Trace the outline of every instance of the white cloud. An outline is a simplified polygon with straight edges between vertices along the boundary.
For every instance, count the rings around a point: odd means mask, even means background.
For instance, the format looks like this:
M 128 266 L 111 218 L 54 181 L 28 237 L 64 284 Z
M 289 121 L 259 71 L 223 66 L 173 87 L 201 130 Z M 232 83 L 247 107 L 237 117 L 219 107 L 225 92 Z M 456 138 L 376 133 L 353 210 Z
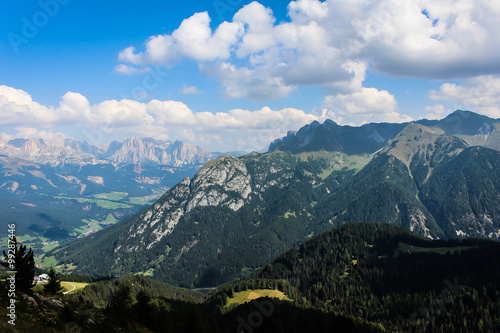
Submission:
M 448 115 L 448 114 L 452 112 L 452 110 L 448 108 L 447 108 L 441 104 L 436 104 L 438 105 L 424 107 L 426 108 L 424 109 L 429 112 L 431 112 L 422 117 L 419 118 L 422 119 L 427 119 L 432 120 L 437 119 L 441 119 Z
M 184 94 L 199 94 L 201 93 L 196 86 L 183 86 L 179 93 Z
M 120 74 L 128 75 L 135 74 L 142 74 L 146 73 L 150 71 L 150 67 L 146 67 L 140 68 L 124 64 L 120 64 L 115 67 L 115 71 Z
M 321 2 L 317 0 L 297 0 L 289 3 L 288 8 L 288 12 L 293 21 L 297 22 L 301 22 L 312 20 L 319 20 L 327 17 L 329 13 L 328 4 L 325 2 Z
M 494 118 L 500 118 L 500 78 L 492 75 L 487 75 L 483 76 L 479 76 L 463 80 L 462 84 L 452 83 L 443 83 L 438 91 L 434 90 L 430 91 L 429 98 L 433 100 L 453 103 L 455 109 L 472 110 Z
M 236 52 L 238 57 L 242 58 L 250 54 L 255 54 L 267 49 L 275 44 L 275 39 L 273 35 L 273 27 L 275 20 L 272 11 L 268 8 L 266 8 L 257 2 L 252 2 L 237 12 L 233 18 L 233 22 L 238 22 L 244 24 L 245 32 L 238 47 Z
M 124 99 L 120 101 L 114 100 L 108 100 L 91 107 L 93 120 L 95 123 L 99 123 L 108 129 L 119 128 L 133 128 L 137 126 L 142 126 L 150 124 L 154 121 L 153 117 L 147 111 L 146 105 L 137 101 Z
M 81 120 L 80 116 L 87 117 L 89 113 L 85 111 L 85 105 L 86 99 L 82 95 L 69 92 L 62 97 L 59 108 L 49 107 L 40 104 L 32 100 L 32 96 L 22 90 L 2 85 L 0 88 L 0 125 L 10 125 L 14 126 L 19 124 L 28 125 L 44 126 L 56 123 L 62 124 L 74 121 Z M 78 110 L 78 112 L 73 111 Z
M 287 96 L 295 87 L 285 84 L 284 79 L 281 77 L 272 75 L 272 73 L 261 68 L 257 70 L 244 67 L 238 67 L 230 63 L 223 62 L 212 65 L 201 65 L 202 74 L 217 76 L 224 88 L 224 96 L 228 98 L 249 98 L 260 101 L 264 100 L 280 98 Z
M 227 59 L 230 55 L 230 48 L 236 42 L 243 32 L 243 27 L 241 23 L 235 22 L 223 22 L 213 33 L 210 27 L 210 18 L 207 12 L 197 13 L 186 19 L 180 25 L 171 35 L 163 35 L 151 36 L 145 43 L 146 51 L 137 53 L 134 47 L 128 47 L 120 52 L 118 58 L 121 61 L 130 63 L 135 65 L 156 64 L 170 64 L 171 62 L 184 57 L 200 61 L 211 61 L 219 59 Z M 121 72 L 125 74 L 126 70 Z
M 348 94 L 341 94 L 326 96 L 323 104 L 325 108 L 332 110 L 345 121 L 357 124 L 371 122 L 405 122 L 414 120 L 411 117 L 398 113 L 397 103 L 395 97 L 385 90 L 380 91 L 375 88 L 363 88 L 358 91 Z
M 195 143 L 205 142 L 209 144 L 208 148 L 216 150 L 258 150 L 267 145 L 273 140 L 286 134 L 287 130 L 295 130 L 315 120 L 324 120 L 324 115 L 309 114 L 294 108 L 286 108 L 279 110 L 273 110 L 267 107 L 256 110 L 233 109 L 226 112 L 213 113 L 202 111 L 195 112 L 182 102 L 153 100 L 147 103 L 127 99 L 119 100 L 107 100 L 91 106 L 86 97 L 78 93 L 68 92 L 61 99 L 59 107 L 46 106 L 33 101 L 29 94 L 21 90 L 5 86 L 0 86 L 0 131 L 5 132 L 0 136 L 6 140 L 16 137 L 40 137 L 51 140 L 57 133 L 54 128 L 65 128 L 66 135 L 98 145 L 114 139 L 136 136 L 151 137 L 162 140 L 171 139 L 180 139 Z
M 234 16 L 232 22 L 223 22 L 212 35 L 209 25 L 210 19 L 207 13 L 197 13 L 182 22 L 180 27 L 170 35 L 151 36 L 146 42 L 146 52 L 136 52 L 133 47 L 126 48 L 119 55 L 119 60 L 133 65 L 166 64 L 184 57 L 199 61 L 202 74 L 215 77 L 222 83 L 225 98 L 248 98 L 256 100 L 283 98 L 300 85 L 325 85 L 336 91 L 346 91 L 352 86 L 359 86 L 360 78 L 364 79 L 364 72 L 367 66 L 363 61 L 351 61 L 343 55 L 341 44 L 331 32 L 329 24 L 317 23 L 316 18 L 328 23 L 328 9 L 325 3 L 314 0 L 301 0 L 290 4 L 289 11 L 292 22 L 281 22 L 277 24 L 272 11 L 257 2 L 253 2 L 240 9 Z M 349 64 L 356 63 L 361 71 L 353 71 Z
M 363 8 L 355 23 L 358 36 L 359 56 L 373 62 L 375 70 L 394 75 L 433 78 L 466 77 L 500 71 L 500 28 L 496 21 L 500 12 L 498 6 L 491 1 L 473 0 L 457 0 L 433 1 L 429 0 L 409 1 L 386 0 L 380 2 L 375 6 L 367 6 Z
M 213 31 L 210 27 L 210 18 L 206 12 L 195 14 L 188 18 L 170 35 L 151 36 L 145 43 L 145 51 L 138 52 L 131 46 L 119 53 L 119 61 L 135 65 L 168 64 L 185 57 L 201 62 L 202 73 L 216 77 L 222 85 L 225 96 L 231 98 L 249 98 L 257 100 L 282 98 L 298 87 L 304 85 L 317 85 L 327 87 L 334 93 L 350 93 L 361 88 L 369 63 L 374 70 L 388 75 L 446 79 L 451 77 L 462 78 L 500 72 L 500 25 L 496 24 L 500 13 L 500 7 L 495 1 L 479 0 L 445 0 L 441 1 L 421 0 L 406 1 L 392 0 L 370 1 L 335 0 L 299 0 L 288 3 L 288 21 L 277 22 L 271 10 L 256 2 L 244 6 L 236 13 L 231 21 L 223 22 Z M 352 70 L 352 64 L 356 64 L 357 70 Z M 122 71 L 133 71 L 124 67 Z
M 172 125 L 178 125 L 191 126 L 197 123 L 193 112 L 189 108 L 188 106 L 181 102 L 175 101 L 167 101 L 153 100 L 144 106 L 150 114 L 155 115 L 155 124 L 167 126 Z
M 67 136 L 60 132 L 54 132 L 51 130 L 40 130 L 36 128 L 32 127 L 14 127 L 15 134 L 8 136 L 9 140 L 13 138 L 21 138 L 28 139 L 37 138 L 35 139 L 41 138 L 47 143 L 53 140 L 53 139 L 64 140 Z

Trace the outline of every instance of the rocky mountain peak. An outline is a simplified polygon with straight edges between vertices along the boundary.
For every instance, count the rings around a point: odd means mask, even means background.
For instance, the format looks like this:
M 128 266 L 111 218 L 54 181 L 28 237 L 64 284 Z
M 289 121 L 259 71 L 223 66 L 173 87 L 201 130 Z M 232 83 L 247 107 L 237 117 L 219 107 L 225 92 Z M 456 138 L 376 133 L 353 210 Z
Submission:
M 29 139 L 22 147 L 22 149 L 28 152 L 33 152 L 39 149 L 46 147 L 45 143 L 44 143 L 43 139 Z
M 163 195 L 156 203 L 143 212 L 130 228 L 130 235 L 127 239 L 141 238 L 140 243 L 147 244 L 147 249 L 151 248 L 164 237 L 172 232 L 183 216 L 195 208 L 210 206 L 226 207 L 234 211 L 238 211 L 249 197 L 252 191 L 251 185 L 251 178 L 244 163 L 237 158 L 227 155 L 223 155 L 218 158 L 209 162 L 201 168 L 191 181 L 188 176 Z M 132 247 L 115 250 L 133 251 Z
M 131 164 L 147 163 L 151 163 L 178 167 L 188 165 L 201 165 L 205 163 L 212 157 L 211 154 L 200 147 L 178 141 L 173 142 L 169 141 L 158 141 L 150 138 L 142 139 L 137 137 L 127 139 L 122 142 L 113 142 L 109 147 L 107 152 L 103 156 L 115 162 Z
M 495 129 L 495 124 L 498 120 L 469 111 L 458 110 L 437 122 L 437 126 L 441 128 L 449 135 L 472 135 L 483 134 L 484 130 L 487 129 L 488 133 Z
M 340 126 L 332 120 L 328 119 L 322 124 L 316 121 L 304 126 L 296 132 L 288 132 L 287 136 L 283 138 L 275 140 L 270 146 L 268 151 L 273 152 L 279 150 L 295 153 L 313 151 L 333 151 L 342 152 L 348 154 L 367 154 L 375 152 L 384 146 L 398 132 L 408 124 L 394 124 L 382 123 L 378 124 L 374 123 L 358 127 L 348 126 Z
M 66 145 L 66 137 L 63 135 L 59 133 L 57 133 L 52 139 L 50 143 L 50 146 L 57 147 L 65 147 Z

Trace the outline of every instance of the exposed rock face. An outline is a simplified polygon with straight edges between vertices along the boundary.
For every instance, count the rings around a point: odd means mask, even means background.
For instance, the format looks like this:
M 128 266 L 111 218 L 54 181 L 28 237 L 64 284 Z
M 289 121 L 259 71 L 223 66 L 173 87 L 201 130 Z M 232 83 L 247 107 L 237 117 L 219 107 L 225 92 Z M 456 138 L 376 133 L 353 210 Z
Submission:
M 96 147 L 88 144 L 84 145 L 71 138 L 67 138 L 61 135 L 56 135 L 49 144 L 45 143 L 43 139 L 36 139 L 24 140 L 18 139 L 12 140 L 7 143 L 0 144 L 0 154 L 8 156 L 10 158 L 16 158 L 33 162 L 54 166 L 66 164 L 77 164 L 81 165 L 88 164 L 107 164 L 109 162 L 99 158 L 96 153 L 101 151 Z
M 130 228 L 127 240 L 138 237 L 142 238 L 140 242 L 148 250 L 157 243 L 165 236 L 171 233 L 184 215 L 193 209 L 199 207 L 213 206 L 226 207 L 237 212 L 249 198 L 252 191 L 251 185 L 251 178 L 244 163 L 233 156 L 223 155 L 216 160 L 211 161 L 201 168 L 192 180 L 187 177 L 163 196 L 152 206 L 140 216 Z M 122 250 L 131 251 L 137 250 L 138 246 L 127 246 Z M 115 252 L 121 250 L 116 247 Z
M 136 137 L 127 139 L 120 143 L 113 141 L 108 150 L 103 156 L 115 162 L 130 164 L 149 163 L 153 163 L 177 167 L 188 165 L 202 165 L 211 159 L 211 154 L 207 151 L 198 146 L 177 141 L 173 142 L 167 141 L 164 142 L 151 139 L 143 139 Z
M 137 164 L 155 164 L 176 167 L 194 166 L 198 167 L 204 164 L 214 157 L 211 153 L 198 146 L 181 142 L 159 141 L 151 139 L 131 138 L 127 139 L 122 142 L 114 142 L 110 144 L 106 151 L 86 142 L 79 142 L 71 138 L 58 134 L 48 144 L 41 139 L 15 139 L 8 142 L 0 141 L 0 154 L 13 158 L 17 158 L 41 164 L 48 164 L 52 166 L 64 164 L 76 164 L 80 165 L 91 164 L 108 164 L 112 163 Z

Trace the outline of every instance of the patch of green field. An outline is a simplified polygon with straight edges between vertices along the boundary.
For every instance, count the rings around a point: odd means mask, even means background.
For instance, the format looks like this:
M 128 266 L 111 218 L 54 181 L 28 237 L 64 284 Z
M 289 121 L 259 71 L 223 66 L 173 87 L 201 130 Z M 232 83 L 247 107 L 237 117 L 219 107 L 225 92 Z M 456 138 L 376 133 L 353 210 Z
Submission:
M 80 198 L 75 199 L 80 203 L 86 203 L 86 202 L 90 203 L 94 203 L 103 208 L 112 209 L 131 208 L 132 206 L 131 205 L 119 202 L 102 199 L 94 199 Z
M 453 253 L 467 250 L 472 248 L 476 248 L 479 246 L 466 246 L 444 247 L 422 247 L 399 242 L 399 246 L 395 253 L 396 256 L 402 253 L 420 253 L 427 252 L 436 253 L 442 255 L 446 254 L 448 252 Z
M 17 237 L 17 239 L 18 243 L 22 243 L 31 241 L 36 240 L 39 238 L 37 237 L 28 235 L 27 233 L 26 235 L 20 236 Z
M 166 191 L 162 189 L 158 189 L 154 188 L 156 189 L 152 189 L 152 195 L 163 195 Z
M 129 193 L 125 192 L 111 192 L 109 193 L 104 193 L 94 194 L 93 197 L 97 199 L 104 199 L 114 201 L 120 201 L 127 197 Z
M 131 197 L 129 198 L 129 202 L 134 205 L 144 205 L 152 203 L 152 200 L 154 203 L 154 199 L 150 199 L 149 196 L 145 196 L 147 197 Z
M 57 196 L 53 196 L 53 198 L 58 199 L 66 199 L 70 200 L 75 199 L 77 198 L 71 197 L 60 195 Z
M 38 292 L 38 293 L 42 292 L 44 288 L 43 289 L 43 285 L 42 283 L 38 283 L 33 287 L 30 289 L 34 291 L 34 292 Z
M 25 235 L 16 235 L 18 245 L 22 244 L 28 247 L 34 247 L 34 245 L 42 242 L 46 240 L 41 240 L 41 237 L 35 237 L 27 234 Z M 9 237 L 4 237 L 0 239 L 0 248 L 7 248 L 9 239 Z
M 373 157 L 373 155 L 363 154 L 365 155 L 347 155 L 343 153 L 339 152 L 317 151 L 312 152 L 307 152 L 299 153 L 298 156 L 302 161 L 307 161 L 308 158 L 317 159 L 324 159 L 327 161 L 328 167 L 322 170 L 318 175 L 320 178 L 324 179 L 329 176 L 332 172 L 337 170 L 341 170 L 345 168 L 352 169 L 358 171 L 364 167 Z
M 297 217 L 295 212 L 291 211 L 287 211 L 284 215 L 284 216 L 287 220 L 290 216 Z
M 138 272 L 137 274 L 141 275 L 146 276 L 152 277 L 154 273 L 154 269 L 152 268 L 148 269 L 147 271 L 143 272 Z
M 238 305 L 263 297 L 277 298 L 281 300 L 291 301 L 291 299 L 287 297 L 284 293 L 278 290 L 274 289 L 250 289 L 248 290 L 234 293 L 232 298 L 230 298 L 224 308 L 228 308 L 234 304 Z
M 1 245 L 2 248 L 6 248 L 8 245 L 8 241 L 9 237 L 4 237 L 0 239 Z
M 119 221 L 120 220 L 117 220 L 110 212 L 107 217 L 105 221 L 103 221 L 109 224 L 113 224 Z
M 58 245 L 59 247 L 59 243 L 57 241 L 50 244 L 44 245 L 43 245 L 42 249 L 44 252 L 45 253 L 57 247 Z
M 88 233 L 92 230 L 97 230 L 95 231 L 102 229 L 102 226 L 101 226 L 99 221 L 92 219 L 82 219 L 82 222 L 86 224 L 80 227 L 76 227 L 72 230 L 78 235 Z
M 131 204 L 136 205 L 149 205 L 153 203 L 164 194 L 165 191 L 156 189 L 153 189 L 151 195 L 149 195 L 141 197 L 132 197 L 128 198 L 128 200 Z
M 255 268 L 245 267 L 241 269 L 241 276 L 249 276 L 249 275 L 259 269 L 257 268 Z
M 54 256 L 50 256 L 50 257 L 43 256 L 41 259 L 41 261 L 36 264 L 38 264 L 46 268 L 50 267 L 51 266 L 55 266 L 57 265 L 57 261 Z
M 88 283 L 76 282 L 61 281 L 61 285 L 65 290 L 65 292 L 72 293 L 76 292 L 84 288 L 88 285 Z
M 55 266 L 59 272 L 65 274 L 69 274 L 78 267 L 76 266 L 71 263 L 70 264 L 66 264 L 60 265 Z
M 60 195 L 58 196 L 54 196 L 54 198 L 58 199 L 75 200 L 79 203 L 93 203 L 103 208 L 112 209 L 129 208 L 133 207 L 131 205 L 126 203 L 115 201 L 112 199 L 104 199 L 105 195 L 109 195 L 109 192 L 104 194 L 100 194 L 94 195 L 94 198 L 73 197 L 69 197 Z M 123 200 L 126 196 L 116 194 L 115 195 L 113 191 L 111 197 L 115 198 L 119 200 Z M 115 192 L 118 193 L 126 193 L 124 192 Z M 102 195 L 103 197 L 98 197 Z

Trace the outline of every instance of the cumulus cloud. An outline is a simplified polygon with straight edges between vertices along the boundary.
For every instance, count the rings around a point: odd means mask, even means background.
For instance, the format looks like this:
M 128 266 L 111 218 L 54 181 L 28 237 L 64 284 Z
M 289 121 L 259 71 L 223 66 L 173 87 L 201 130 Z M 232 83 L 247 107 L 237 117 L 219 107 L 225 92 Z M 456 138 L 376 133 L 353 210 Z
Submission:
M 343 54 L 341 44 L 331 32 L 329 24 L 316 21 L 329 22 L 327 4 L 314 0 L 299 0 L 289 4 L 289 14 L 293 21 L 277 23 L 272 11 L 257 2 L 253 2 L 241 8 L 234 16 L 231 22 L 223 22 L 213 33 L 209 26 L 210 19 L 207 13 L 197 13 L 187 19 L 170 35 L 151 36 L 146 42 L 144 51 L 138 52 L 131 46 L 120 52 L 118 59 L 124 63 L 135 65 L 170 64 L 176 60 L 187 58 L 199 61 L 201 70 L 204 75 L 216 77 L 222 85 L 225 98 L 248 98 L 256 100 L 264 100 L 282 98 L 301 85 L 323 85 L 335 90 L 348 90 L 352 86 L 359 86 L 359 79 L 364 77 L 364 71 L 367 66 L 363 61 L 352 61 Z M 356 63 L 361 72 L 352 70 L 351 63 Z
M 218 77 L 223 86 L 224 96 L 228 98 L 249 98 L 260 101 L 264 100 L 281 98 L 287 96 L 291 91 L 295 89 L 294 87 L 285 83 L 283 78 L 272 74 L 272 72 L 261 69 L 253 69 L 245 67 L 238 67 L 230 63 L 223 62 L 212 65 L 201 65 L 202 73 Z
M 85 96 L 78 93 L 68 92 L 62 97 L 58 107 L 46 106 L 34 101 L 29 94 L 22 90 L 0 85 L 0 126 L 4 133 L 0 136 L 5 140 L 15 137 L 27 138 L 38 137 L 51 140 L 58 132 L 53 131 L 56 127 L 69 129 L 67 135 L 99 145 L 116 138 L 122 138 L 134 136 L 151 137 L 162 140 L 171 139 L 180 139 L 195 143 L 203 142 L 217 150 L 259 150 L 273 140 L 286 134 L 287 130 L 295 130 L 315 120 L 325 120 L 319 115 L 306 113 L 300 109 L 290 108 L 275 110 L 266 107 L 256 110 L 233 109 L 226 112 L 211 113 L 204 111 L 193 111 L 185 104 L 179 101 L 163 101 L 155 99 L 145 103 L 128 99 L 116 100 L 107 100 L 97 104 L 91 105 Z
M 51 130 L 40 130 L 34 127 L 14 127 L 15 134 L 7 137 L 12 138 L 24 138 L 28 139 L 37 138 L 35 139 L 42 138 L 45 142 L 49 142 L 55 140 L 64 140 L 67 136 L 60 132 L 55 132 Z
M 88 108 L 88 102 L 85 97 L 79 94 L 71 92 L 66 93 L 62 98 L 60 102 L 60 106 L 57 108 L 42 105 L 33 100 L 30 94 L 22 90 L 2 85 L 0 88 L 0 125 L 26 125 L 47 126 L 55 123 L 62 124 L 73 122 L 89 116 Z
M 119 59 L 124 65 L 145 66 L 152 64 L 171 64 L 176 60 L 187 58 L 199 61 L 202 73 L 216 77 L 222 85 L 225 96 L 229 98 L 248 98 L 258 100 L 282 98 L 298 87 L 304 85 L 315 85 L 327 87 L 334 93 L 352 93 L 360 89 L 368 67 L 382 73 L 401 77 L 448 78 L 464 78 L 500 72 L 500 25 L 496 24 L 500 13 L 500 7 L 495 1 L 475 0 L 447 0 L 441 1 L 421 0 L 405 1 L 391 0 L 369 1 L 333 0 L 295 0 L 288 4 L 288 21 L 277 22 L 271 10 L 256 2 L 243 6 L 230 21 L 222 22 L 213 32 L 210 26 L 210 18 L 207 12 L 197 13 L 186 19 L 172 34 L 152 36 L 147 40 L 143 51 L 138 51 L 132 46 L 120 52 Z M 135 71 L 126 67 L 120 67 L 121 72 Z
M 429 94 L 430 99 L 438 101 L 445 101 L 453 104 L 455 109 L 464 109 L 476 111 L 485 115 L 496 118 L 500 118 L 500 78 L 492 75 L 487 75 L 483 76 L 479 76 L 463 80 L 461 84 L 453 83 L 445 83 L 441 85 L 439 90 L 432 90 Z
M 448 108 L 447 108 L 441 104 L 436 104 L 438 105 L 424 107 L 426 108 L 424 109 L 429 112 L 429 113 L 422 117 L 419 118 L 422 119 L 431 119 L 429 120 L 441 119 L 445 117 L 450 113 L 452 112 L 452 110 Z
M 248 55 L 261 52 L 274 45 L 276 41 L 273 35 L 273 28 L 275 19 L 271 10 L 256 2 L 252 2 L 237 12 L 233 18 L 233 22 L 237 22 L 243 25 L 245 31 L 236 51 L 238 57 L 242 58 Z
M 327 2 L 321 2 L 317 0 L 297 0 L 289 3 L 288 8 L 288 13 L 292 20 L 296 22 L 306 22 L 310 20 L 320 20 L 328 17 L 329 11 Z
M 197 94 L 201 93 L 196 86 L 183 86 L 183 87 L 180 91 L 181 94 Z
M 140 68 L 136 67 L 125 64 L 120 64 L 115 67 L 115 71 L 120 74 L 128 75 L 133 74 L 142 74 L 146 73 L 150 71 L 150 67 L 146 67 Z
M 145 44 L 146 51 L 137 53 L 134 47 L 129 47 L 119 52 L 118 60 L 135 65 L 156 64 L 168 64 L 184 57 L 199 61 L 211 61 L 219 59 L 227 59 L 230 55 L 230 48 L 238 39 L 241 35 L 243 30 L 242 24 L 237 22 L 222 22 L 214 32 L 210 27 L 210 18 L 207 12 L 197 13 L 186 19 L 180 25 L 171 35 L 159 35 L 149 37 Z
M 380 91 L 375 88 L 363 88 L 351 94 L 341 94 L 326 96 L 323 104 L 327 109 L 331 109 L 344 120 L 356 124 L 370 122 L 405 122 L 414 120 L 410 116 L 403 115 L 398 112 L 397 103 L 395 97 L 385 90 Z

